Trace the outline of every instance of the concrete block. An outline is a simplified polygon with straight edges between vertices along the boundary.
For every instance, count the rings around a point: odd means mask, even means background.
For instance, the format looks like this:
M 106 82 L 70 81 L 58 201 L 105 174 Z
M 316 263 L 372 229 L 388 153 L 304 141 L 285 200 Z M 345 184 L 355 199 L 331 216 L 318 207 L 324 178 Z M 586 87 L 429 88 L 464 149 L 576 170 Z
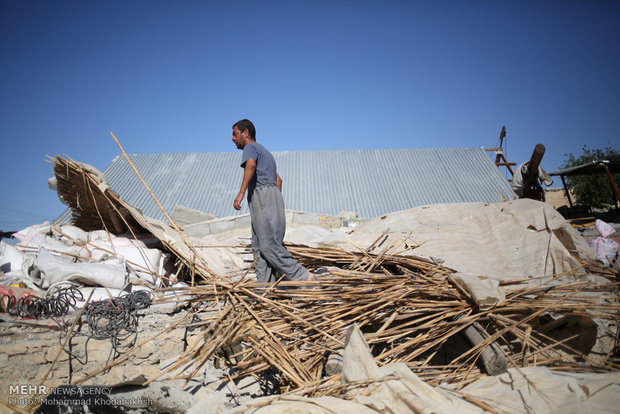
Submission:
M 239 228 L 249 226 L 251 225 L 251 219 L 249 214 L 245 214 L 243 215 L 237 216 L 237 218 L 236 222 L 237 226 L 236 228 Z
M 183 230 L 186 235 L 196 237 L 200 237 L 208 235 L 212 233 L 211 230 L 210 222 L 200 222 L 202 223 L 197 223 L 185 226 Z
M 185 227 L 186 225 L 193 224 L 215 219 L 216 217 L 215 215 L 196 210 L 191 208 L 179 205 L 176 205 L 171 215 L 171 217 L 176 223 L 182 227 Z
M 305 225 L 310 225 L 314 224 L 315 225 L 320 222 L 320 215 L 315 213 L 303 212 L 295 212 L 293 216 L 292 222 L 295 223 Z
M 294 213 L 296 212 L 289 210 L 285 210 L 285 217 L 286 223 L 292 223 L 293 221 Z
M 224 220 L 219 220 L 213 221 L 210 223 L 211 227 L 211 230 L 212 234 L 221 233 L 223 232 L 232 230 L 236 228 L 235 224 L 236 224 L 234 219 L 228 219 Z

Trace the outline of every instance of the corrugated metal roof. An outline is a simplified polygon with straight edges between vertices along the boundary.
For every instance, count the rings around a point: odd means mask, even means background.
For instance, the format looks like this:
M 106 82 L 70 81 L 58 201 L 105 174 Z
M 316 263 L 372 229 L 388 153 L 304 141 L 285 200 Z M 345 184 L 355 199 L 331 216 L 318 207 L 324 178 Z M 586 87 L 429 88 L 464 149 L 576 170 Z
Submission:
M 463 148 L 300 151 L 273 152 L 283 183 L 283 192 L 286 209 L 334 215 L 344 210 L 359 212 L 361 217 L 375 217 L 386 213 L 429 204 L 467 202 L 494 202 L 516 197 L 509 184 L 482 148 Z M 178 204 L 221 217 L 248 213 L 246 202 L 240 212 L 233 210 L 232 203 L 241 183 L 240 152 L 224 153 L 192 153 L 132 154 L 130 158 L 168 214 Z M 122 156 L 117 156 L 106 169 L 105 173 L 111 188 L 130 204 L 142 210 L 145 215 L 163 220 L 164 216 Z

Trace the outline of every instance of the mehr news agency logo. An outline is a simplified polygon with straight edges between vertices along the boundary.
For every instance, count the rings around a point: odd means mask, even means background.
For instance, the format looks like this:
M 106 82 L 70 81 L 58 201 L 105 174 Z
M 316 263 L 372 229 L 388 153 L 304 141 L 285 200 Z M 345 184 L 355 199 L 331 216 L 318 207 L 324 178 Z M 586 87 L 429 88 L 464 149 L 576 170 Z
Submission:
M 153 404 L 152 400 L 148 398 L 137 397 L 125 398 L 118 396 L 110 395 L 113 387 L 97 386 L 85 386 L 63 385 L 56 387 L 49 387 L 45 385 L 36 385 L 14 384 L 9 386 L 9 397 L 7 402 L 13 406 L 37 406 L 41 405 L 52 406 L 128 406 L 141 407 Z

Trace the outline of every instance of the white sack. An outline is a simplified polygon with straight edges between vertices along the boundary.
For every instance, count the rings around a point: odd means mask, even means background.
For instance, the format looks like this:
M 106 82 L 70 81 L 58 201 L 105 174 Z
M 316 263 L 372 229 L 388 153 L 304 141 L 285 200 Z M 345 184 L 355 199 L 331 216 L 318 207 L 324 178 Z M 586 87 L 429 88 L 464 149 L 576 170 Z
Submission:
M 18 249 L 27 252 L 36 252 L 39 248 L 44 247 L 49 250 L 71 254 L 88 258 L 90 257 L 88 250 L 83 247 L 71 244 L 68 245 L 60 241 L 53 237 L 48 235 L 52 231 L 52 227 L 47 222 L 43 224 L 31 226 L 14 234 L 14 238 L 19 241 Z
M 44 236 L 44 238 L 41 242 L 39 248 L 44 248 L 48 250 L 60 253 L 68 253 L 72 255 L 77 256 L 84 258 L 90 258 L 90 252 L 84 247 L 72 244 L 68 245 L 50 236 Z
M 124 259 L 127 266 L 133 269 L 138 279 L 146 281 L 149 284 L 157 287 L 161 286 L 161 278 L 157 276 L 165 274 L 164 267 L 164 263 L 168 256 L 163 254 L 159 249 L 149 249 L 141 240 L 135 240 L 124 237 L 111 236 L 111 242 L 102 238 L 108 235 L 96 234 L 92 239 L 88 246 L 94 259 L 99 260 L 108 256 L 115 256 Z M 154 275 L 151 272 L 158 274 Z
M 117 237 L 112 242 L 115 250 L 118 256 L 125 259 L 127 265 L 135 270 L 139 279 L 141 279 L 154 286 L 161 286 L 161 278 L 151 273 L 152 272 L 158 275 L 164 275 L 163 265 L 166 258 L 159 249 L 149 249 L 143 242 L 122 237 Z
M 595 251 L 597 260 L 602 261 L 605 266 L 609 266 L 611 261 L 617 258 L 620 251 L 620 245 L 614 240 L 606 238 L 615 233 L 615 228 L 601 220 L 597 219 L 594 224 L 601 236 L 589 242 L 591 248 Z
M 94 242 L 100 240 L 107 241 L 105 242 L 110 241 L 117 237 L 113 234 L 112 234 L 105 230 L 97 230 L 93 231 L 88 232 L 88 241 L 90 242 Z
M 620 245 L 614 240 L 603 237 L 598 237 L 590 242 L 590 245 L 596 253 L 596 259 L 602 261 L 605 266 L 610 266 L 610 261 L 616 259 L 620 251 Z
M 595 226 L 602 237 L 608 237 L 614 233 L 616 229 L 607 223 L 599 219 L 595 219 Z
M 14 233 L 13 237 L 21 244 L 26 246 L 35 247 L 39 247 L 45 238 L 46 234 L 50 233 L 51 229 L 51 225 L 47 222 L 37 225 L 30 226 L 15 233 Z
M 21 270 L 24 258 L 24 254 L 13 246 L 8 244 L 3 241 L 0 241 L 0 270 L 6 274 L 15 275 L 21 275 Z
M 96 285 L 111 288 L 122 289 L 126 284 L 126 274 L 124 261 L 118 258 L 114 258 L 103 262 L 95 263 L 90 263 L 86 262 L 76 263 L 61 257 L 54 256 L 44 248 L 41 248 L 37 257 L 37 264 L 41 272 L 42 288 L 48 288 L 51 284 L 62 281 L 76 281 L 91 285 Z
M 71 239 L 80 241 L 84 243 L 88 243 L 88 233 L 81 229 L 75 226 L 69 225 L 65 225 L 60 228 L 62 233 Z

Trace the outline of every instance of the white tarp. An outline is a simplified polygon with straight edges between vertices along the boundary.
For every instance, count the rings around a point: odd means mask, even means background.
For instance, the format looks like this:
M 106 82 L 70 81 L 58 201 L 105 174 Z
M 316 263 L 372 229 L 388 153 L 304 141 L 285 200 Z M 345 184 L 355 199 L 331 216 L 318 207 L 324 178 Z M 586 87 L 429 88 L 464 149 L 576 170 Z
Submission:
M 389 364 L 382 367 L 378 367 L 359 328 L 354 324 L 349 330 L 343 353 L 342 383 L 371 382 L 366 386 L 361 388 L 349 401 L 332 397 L 324 397 L 306 398 L 298 396 L 287 396 L 270 399 L 269 397 L 255 400 L 235 412 L 295 414 L 300 413 L 347 414 L 372 413 L 464 413 L 483 413 L 481 409 L 447 392 L 436 389 L 425 383 L 402 363 Z M 253 406 L 260 406 L 254 411 L 249 410 Z M 261 407 L 266 401 L 268 405 Z
M 353 229 L 331 229 L 314 226 L 305 226 L 288 229 L 285 241 L 316 246 L 334 247 L 352 251 L 366 248 L 387 230 L 389 239 L 374 251 L 377 252 L 398 240 L 419 246 L 414 249 L 396 249 L 396 253 L 409 254 L 437 260 L 444 265 L 472 278 L 485 279 L 488 288 L 504 280 L 555 275 L 561 273 L 582 275 L 586 274 L 576 256 L 591 260 L 597 259 L 595 253 L 579 233 L 563 217 L 547 204 L 527 199 L 493 204 L 477 203 L 442 204 L 420 207 L 388 214 L 374 219 L 362 221 Z M 195 242 L 204 245 L 229 243 L 233 233 L 240 237 L 250 237 L 250 227 L 220 234 L 213 234 Z M 228 252 L 235 255 L 239 251 L 231 248 Z M 215 262 L 217 258 L 210 258 L 209 262 Z

